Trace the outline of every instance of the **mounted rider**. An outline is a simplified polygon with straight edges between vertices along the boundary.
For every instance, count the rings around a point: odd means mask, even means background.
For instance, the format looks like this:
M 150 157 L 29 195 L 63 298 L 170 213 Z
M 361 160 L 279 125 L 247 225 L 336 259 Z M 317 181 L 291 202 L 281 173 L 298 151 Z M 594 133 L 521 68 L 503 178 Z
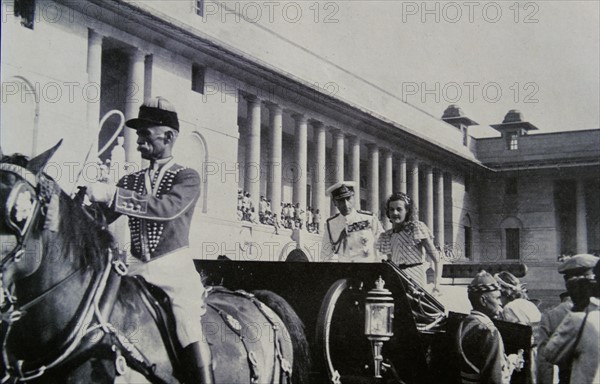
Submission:
M 131 239 L 131 254 L 136 260 L 129 265 L 129 275 L 140 275 L 148 282 L 163 289 L 170 298 L 175 318 L 178 337 L 183 347 L 183 366 L 187 369 L 186 383 L 212 384 L 214 380 L 209 346 L 203 337 L 200 319 L 205 311 L 203 304 L 204 288 L 195 267 L 189 245 L 190 225 L 196 203 L 200 194 L 200 177 L 195 170 L 175 163 L 172 153 L 173 147 L 179 133 L 179 123 L 176 111 L 166 98 L 156 97 L 145 101 L 140 108 L 138 118 L 126 121 L 127 127 L 135 129 L 137 134 L 137 149 L 151 165 L 147 168 L 123 177 L 115 186 L 98 182 L 88 185 L 87 194 L 91 201 L 106 204 L 106 216 L 109 223 L 124 215 L 128 217 Z

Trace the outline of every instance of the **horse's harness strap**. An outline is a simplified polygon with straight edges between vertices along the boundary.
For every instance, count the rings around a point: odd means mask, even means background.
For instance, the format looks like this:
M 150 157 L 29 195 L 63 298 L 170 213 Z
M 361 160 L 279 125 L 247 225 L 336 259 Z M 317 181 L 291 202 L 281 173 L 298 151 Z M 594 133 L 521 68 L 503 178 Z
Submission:
M 254 295 L 243 290 L 236 290 L 234 293 L 246 298 L 251 301 L 269 322 L 274 332 L 274 345 L 276 361 L 274 365 L 273 377 L 277 378 L 276 371 L 278 364 L 281 372 L 280 382 L 289 382 L 292 374 L 292 368 L 290 363 L 283 355 L 280 339 L 278 336 L 277 332 L 280 326 L 277 321 L 272 310 L 259 300 Z
M 250 383 L 257 383 L 259 379 L 258 367 L 258 363 L 255 356 L 254 352 L 250 350 L 245 338 L 242 333 L 242 326 L 238 320 L 234 317 L 211 303 L 206 303 L 207 306 L 212 308 L 222 319 L 225 324 L 235 333 L 242 343 L 246 352 L 249 365 L 250 375 Z M 231 293 L 230 291 L 224 290 L 221 292 Z
M 87 298 L 84 299 L 85 304 L 81 312 L 80 321 L 67 338 L 62 347 L 58 349 L 63 351 L 58 356 L 54 353 L 50 356 L 45 356 L 33 362 L 27 362 L 20 360 L 15 364 L 5 361 L 8 373 L 14 372 L 20 381 L 27 381 L 38 377 L 44 374 L 48 370 L 56 367 L 75 356 L 74 353 L 82 344 L 83 339 L 88 335 L 98 329 L 102 329 L 106 333 L 119 336 L 116 329 L 109 323 L 105 319 L 113 307 L 115 295 L 109 304 L 106 298 L 114 288 L 114 283 L 112 289 L 105 289 L 110 276 L 117 276 L 120 283 L 120 276 L 110 273 L 113 267 L 112 258 L 112 251 L 108 250 L 108 261 L 106 267 L 102 273 L 97 275 L 97 277 L 92 283 L 92 288 L 88 291 Z M 9 321 L 5 336 L 6 339 L 11 327 L 11 324 Z M 93 324 L 94 317 L 98 320 L 98 324 Z M 123 340 L 119 340 L 123 348 Z M 104 305 L 99 305 L 102 299 Z M 115 285 L 117 290 L 119 284 Z
M 2 313 L 0 318 L 2 322 L 13 323 L 21 319 L 22 316 L 27 313 L 27 310 L 42 301 L 43 299 L 56 290 L 64 283 L 69 280 L 84 268 L 81 267 L 71 273 L 63 279 L 30 301 L 24 304 L 19 306 L 13 304 L 18 304 L 18 302 L 13 302 L 12 308 Z
M 58 350 L 63 350 L 56 356 L 55 352 L 49 356 L 45 356 L 36 360 L 37 361 L 27 362 L 19 360 L 14 367 L 10 362 L 4 361 L 8 371 L 15 371 L 20 381 L 26 381 L 37 377 L 45 371 L 59 365 L 69 358 L 72 354 L 80 345 L 84 337 L 94 330 L 90 325 L 94 316 L 94 301 L 99 299 L 102 294 L 102 289 L 105 285 L 108 275 L 106 271 L 110 271 L 112 252 L 109 252 L 108 258 L 107 269 L 95 279 L 92 284 L 92 289 L 89 290 L 87 296 L 84 300 L 85 304 L 81 313 L 81 321 L 73 328 L 63 344 Z M 5 335 L 6 339 L 11 328 L 11 324 L 8 322 L 8 328 Z M 89 325 L 87 329 L 83 329 L 85 325 Z M 26 364 L 31 367 L 25 367 Z

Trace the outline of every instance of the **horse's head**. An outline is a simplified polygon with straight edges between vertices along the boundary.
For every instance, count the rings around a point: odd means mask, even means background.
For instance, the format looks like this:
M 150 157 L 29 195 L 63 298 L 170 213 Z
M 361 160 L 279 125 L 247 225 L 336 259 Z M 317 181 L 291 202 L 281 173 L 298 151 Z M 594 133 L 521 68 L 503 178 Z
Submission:
M 0 247 L 0 270 L 3 284 L 9 284 L 19 279 L 30 275 L 36 271 L 41 262 L 41 258 L 37 253 L 41 249 L 35 245 L 40 241 L 43 224 L 43 212 L 45 207 L 49 202 L 55 186 L 55 182 L 41 173 L 44 167 L 61 144 L 62 140 L 51 149 L 30 160 L 26 157 L 21 155 L 4 156 L 0 158 Z

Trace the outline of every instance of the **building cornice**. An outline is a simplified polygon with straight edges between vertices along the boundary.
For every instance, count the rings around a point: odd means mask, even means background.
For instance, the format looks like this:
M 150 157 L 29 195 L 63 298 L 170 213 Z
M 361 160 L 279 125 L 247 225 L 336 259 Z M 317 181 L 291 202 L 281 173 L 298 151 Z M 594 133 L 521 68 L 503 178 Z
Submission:
M 174 18 L 140 2 L 129 2 L 121 0 L 89 0 L 85 2 L 74 2 L 67 0 L 57 0 L 57 2 L 86 14 L 90 14 L 89 3 L 93 4 L 109 12 L 90 13 L 102 21 L 117 28 L 129 27 L 128 32 L 146 38 L 153 34 L 157 36 L 150 41 L 155 44 L 170 39 L 219 61 L 226 65 L 219 70 L 227 70 L 226 66 L 237 69 L 237 71 L 230 70 L 232 76 L 239 75 L 239 68 L 258 79 L 269 81 L 296 93 L 305 99 L 307 104 L 337 112 L 341 116 L 349 117 L 363 124 L 366 133 L 379 137 L 383 134 L 391 134 L 407 148 L 423 148 L 416 152 L 420 155 L 442 157 L 447 163 L 449 155 L 461 165 L 489 169 L 466 149 L 467 154 L 423 135 L 418 132 L 344 99 L 338 95 L 333 96 L 315 88 L 314 85 L 277 68 L 199 31 Z M 119 18 L 109 17 L 110 12 L 131 21 L 130 23 L 118 23 Z
M 600 159 L 591 159 L 578 159 L 556 160 L 556 159 L 545 161 L 531 162 L 523 161 L 525 162 L 503 163 L 488 163 L 484 165 L 498 172 L 507 171 L 540 170 L 545 169 L 561 169 L 577 167 L 589 167 L 600 166 Z

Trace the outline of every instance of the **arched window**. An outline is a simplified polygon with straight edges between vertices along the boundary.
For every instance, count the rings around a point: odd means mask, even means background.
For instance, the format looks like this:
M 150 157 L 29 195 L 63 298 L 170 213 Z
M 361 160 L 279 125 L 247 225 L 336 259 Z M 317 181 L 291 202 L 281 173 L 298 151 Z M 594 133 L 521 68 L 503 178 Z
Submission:
M 208 189 L 206 173 L 206 166 L 208 162 L 208 152 L 205 138 L 199 132 L 194 130 L 190 133 L 180 135 L 174 149 L 176 161 L 182 164 L 190 167 L 194 169 L 199 173 L 201 180 L 201 190 L 200 197 L 196 206 L 196 212 L 207 213 L 207 197 Z
M 508 260 L 519 260 L 521 256 L 521 245 L 522 223 L 517 217 L 506 217 L 500 225 L 502 232 L 502 238 L 503 248 L 505 252 L 505 258 Z

